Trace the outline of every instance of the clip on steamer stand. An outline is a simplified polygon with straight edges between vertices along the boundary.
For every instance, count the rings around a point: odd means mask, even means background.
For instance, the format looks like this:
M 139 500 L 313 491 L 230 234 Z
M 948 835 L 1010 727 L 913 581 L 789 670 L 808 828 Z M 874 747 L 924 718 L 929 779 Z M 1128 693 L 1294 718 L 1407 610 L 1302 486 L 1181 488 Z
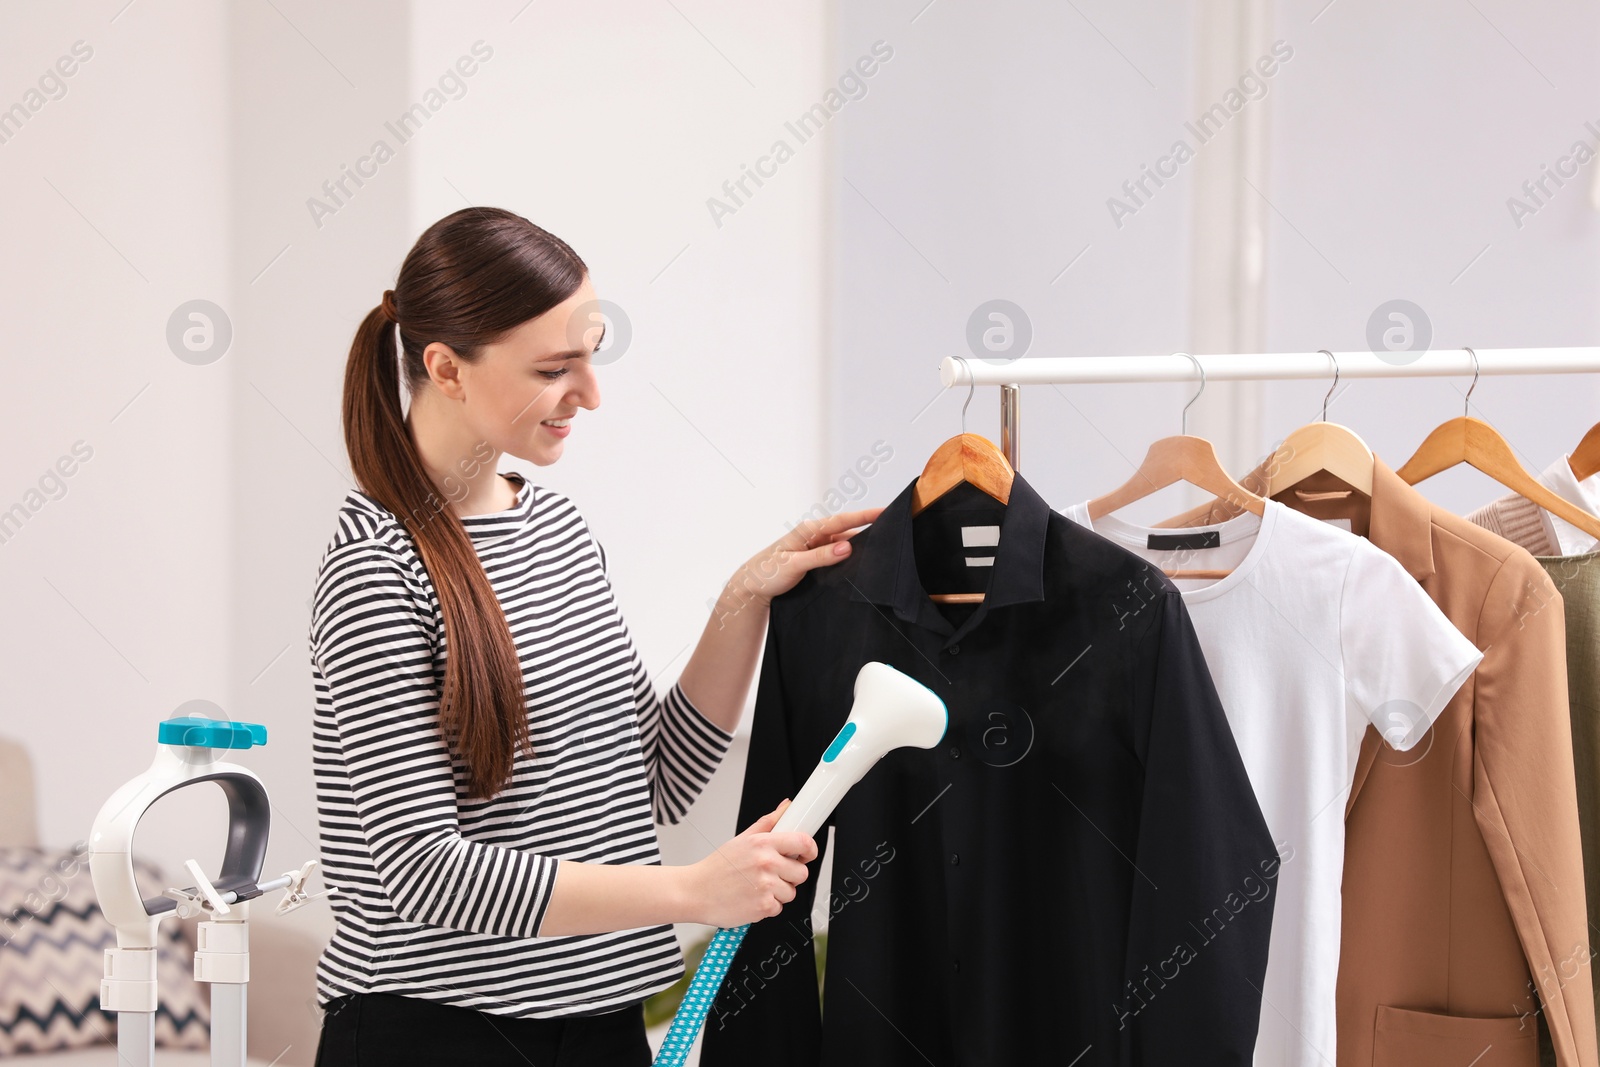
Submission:
M 207 910 L 211 917 L 199 923 L 194 965 L 194 979 L 211 984 L 211 1062 L 214 1067 L 242 1067 L 245 1062 L 249 900 L 276 889 L 287 890 L 276 911 L 282 914 L 328 891 L 308 896 L 303 889 L 317 859 L 266 883 L 259 880 L 268 840 L 270 811 L 266 789 L 253 771 L 217 759 L 219 752 L 266 744 L 265 726 L 184 716 L 159 723 L 157 755 L 150 768 L 118 789 L 103 806 L 90 833 L 90 872 L 101 910 L 115 929 L 118 947 L 106 950 L 99 1006 L 117 1014 L 119 1063 L 131 1067 L 153 1067 L 154 1023 L 157 1006 L 157 929 L 168 913 L 185 919 Z M 138 822 L 150 805 L 166 793 L 202 782 L 214 782 L 228 799 L 229 823 L 225 855 L 218 878 L 209 881 L 192 858 L 185 864 L 196 885 L 186 889 L 167 889 L 160 897 L 142 898 L 134 877 L 132 843 Z
M 888 752 L 901 747 L 933 748 L 941 742 L 948 728 L 948 710 L 938 695 L 905 674 L 881 662 L 869 661 L 857 672 L 850 715 L 797 795 L 775 824 L 772 832 L 800 831 L 814 836 L 845 794 Z M 737 950 L 749 928 L 750 924 L 719 929 L 709 943 L 653 1063 L 661 1067 L 677 1067 L 684 1064 Z

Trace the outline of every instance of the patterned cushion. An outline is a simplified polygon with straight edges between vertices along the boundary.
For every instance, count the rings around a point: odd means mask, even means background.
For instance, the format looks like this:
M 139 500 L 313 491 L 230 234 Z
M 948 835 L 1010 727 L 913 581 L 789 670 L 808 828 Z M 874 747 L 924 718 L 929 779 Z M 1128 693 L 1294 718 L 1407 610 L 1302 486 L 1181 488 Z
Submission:
M 86 842 L 69 849 L 0 848 L 0 1056 L 72 1048 L 116 1041 L 115 1015 L 100 1011 L 98 996 L 105 948 L 115 947 L 115 933 L 98 909 L 90 875 Z M 177 920 L 169 918 L 161 924 L 157 963 L 160 1003 L 154 1027 L 158 1047 L 206 1048 L 209 1041 L 208 995 L 193 979 L 193 951 Z M 135 860 L 135 875 L 144 896 L 153 896 L 169 884 L 155 867 Z

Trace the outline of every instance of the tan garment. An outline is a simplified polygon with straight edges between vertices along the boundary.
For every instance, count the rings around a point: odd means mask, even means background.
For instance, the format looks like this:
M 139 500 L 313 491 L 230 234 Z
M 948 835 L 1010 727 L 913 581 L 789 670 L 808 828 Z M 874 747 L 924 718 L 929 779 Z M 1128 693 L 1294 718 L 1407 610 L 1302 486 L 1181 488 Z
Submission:
M 1368 727 L 1348 802 L 1339 990 L 1337 1067 L 1530 1067 L 1537 1062 L 1535 1014 L 1542 1008 L 1561 1067 L 1598 1067 L 1582 862 L 1567 697 L 1565 628 L 1560 597 L 1544 570 L 1524 549 L 1431 503 L 1375 458 L 1372 500 L 1357 493 L 1310 500 L 1301 497 L 1349 488 L 1324 472 L 1277 496 L 1279 501 L 1320 518 L 1348 518 L 1352 528 L 1400 561 L 1463 634 L 1486 653 L 1482 664 L 1440 715 L 1427 740 L 1408 753 L 1394 752 Z
M 1547 570 L 1562 598 L 1566 628 L 1569 700 L 1589 914 L 1590 931 L 1600 930 L 1600 552 L 1560 556 L 1538 504 L 1514 493 L 1491 502 L 1466 516 L 1472 521 L 1524 547 Z M 1556 1062 L 1548 1035 L 1541 1030 L 1541 1064 L 1551 1067 Z M 1595 1008 L 1600 1020 L 1600 1001 Z

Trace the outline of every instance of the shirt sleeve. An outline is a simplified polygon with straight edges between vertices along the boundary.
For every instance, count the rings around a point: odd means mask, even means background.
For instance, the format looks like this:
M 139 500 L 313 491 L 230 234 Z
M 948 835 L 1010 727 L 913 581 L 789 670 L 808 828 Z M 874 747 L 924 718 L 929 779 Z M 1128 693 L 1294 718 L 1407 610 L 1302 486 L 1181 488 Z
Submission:
M 624 619 L 620 622 L 630 654 L 635 703 L 643 757 L 647 774 L 653 817 L 657 823 L 677 824 L 704 789 L 731 746 L 734 735 L 711 721 L 690 701 L 680 684 L 674 683 L 662 700 L 649 675 Z M 596 537 L 602 570 L 606 570 L 605 551 Z
M 1196 1062 L 1197 1039 L 1204 1034 L 1205 1063 L 1217 1067 L 1250 1067 L 1257 1038 L 1279 859 L 1180 594 L 1169 584 L 1153 607 L 1144 642 L 1135 659 L 1132 741 L 1144 771 L 1134 868 L 1122 999 L 1113 1008 L 1119 1017 L 1123 1067 L 1158 1067 Z
M 311 631 L 311 654 L 328 692 L 354 804 L 379 879 L 397 914 L 405 921 L 476 933 L 521 937 L 536 936 L 553 891 L 560 859 L 464 839 L 458 821 L 457 784 L 450 753 L 439 726 L 439 690 L 434 668 L 435 631 L 420 582 L 396 553 L 378 541 L 360 540 L 336 548 L 325 558 L 317 585 Z
M 700 1056 L 701 1067 L 744 1067 L 753 1063 L 777 1067 L 815 1067 L 821 1054 L 822 1022 L 811 916 L 816 888 L 827 849 L 826 825 L 815 836 L 819 856 L 808 865 L 808 877 L 796 887 L 796 895 L 778 914 L 750 924 L 705 1021 Z M 797 793 L 802 781 L 792 759 L 790 713 L 782 667 L 778 615 L 783 597 L 775 599 L 758 680 L 748 760 L 736 826 L 741 831 Z
M 1446 705 L 1480 662 L 1483 655 L 1451 622 L 1399 562 L 1366 540 L 1357 540 L 1348 565 L 1341 596 L 1340 633 L 1347 706 L 1372 725 L 1388 744 L 1401 752 L 1409 749 L 1424 737 Z
M 636 709 L 654 820 L 677 824 L 704 789 L 730 747 L 734 736 L 711 721 L 691 703 L 680 684 L 674 683 L 663 700 L 659 696 L 630 637 Z

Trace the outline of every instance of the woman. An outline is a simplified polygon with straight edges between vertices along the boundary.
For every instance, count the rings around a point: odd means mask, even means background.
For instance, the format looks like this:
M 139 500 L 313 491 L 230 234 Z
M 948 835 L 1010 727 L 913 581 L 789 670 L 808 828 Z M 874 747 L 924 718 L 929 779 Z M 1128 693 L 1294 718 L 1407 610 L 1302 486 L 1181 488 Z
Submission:
M 641 1003 L 685 972 L 671 922 L 732 926 L 777 914 L 818 854 L 810 834 L 771 832 L 782 805 L 696 864 L 662 866 L 654 823 L 680 821 L 728 749 L 760 652 L 770 599 L 794 586 L 807 570 L 846 558 L 851 534 L 881 508 L 801 524 L 736 571 L 675 686 L 659 698 L 612 596 L 604 552 L 567 496 L 496 471 L 502 452 L 543 467 L 560 459 L 573 416 L 600 403 L 592 355 L 602 339 L 584 317 L 596 299 L 584 264 L 565 242 L 509 211 L 473 207 L 431 225 L 405 258 L 396 286 L 362 322 L 348 357 L 343 408 L 346 445 L 360 490 L 348 494 L 318 573 L 310 635 L 315 691 L 314 763 L 324 866 L 337 928 L 318 965 L 319 999 L 325 1011 L 317 1064 L 649 1064 Z M 401 412 L 400 368 L 411 405 Z

